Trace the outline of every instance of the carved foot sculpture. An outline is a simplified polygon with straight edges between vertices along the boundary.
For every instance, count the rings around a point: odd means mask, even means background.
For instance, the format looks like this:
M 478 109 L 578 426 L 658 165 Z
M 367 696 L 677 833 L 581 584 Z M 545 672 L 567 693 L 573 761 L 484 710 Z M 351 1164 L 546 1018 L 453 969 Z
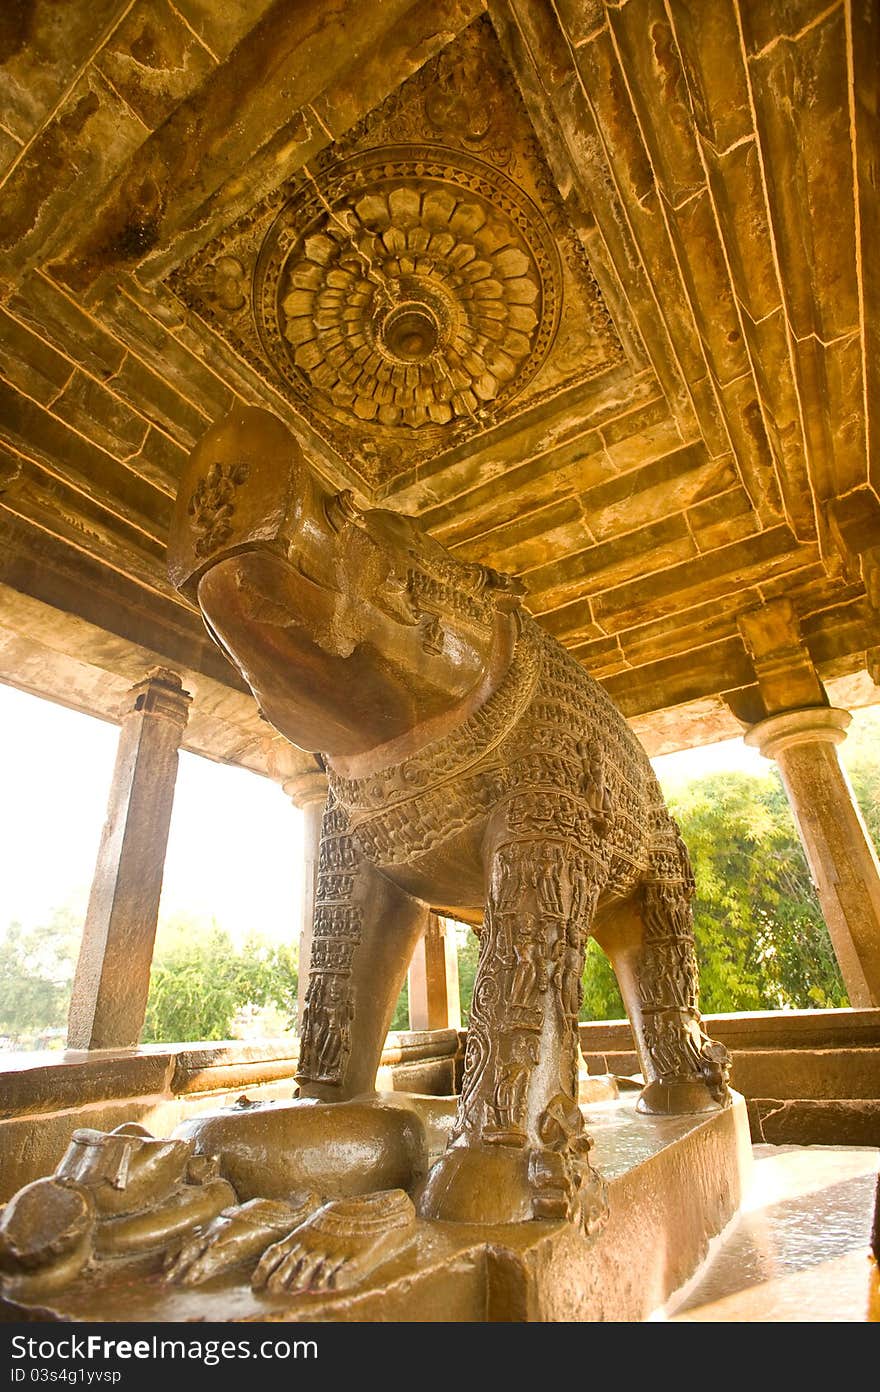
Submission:
M 73 1282 L 93 1258 L 123 1257 L 161 1251 L 174 1240 L 211 1220 L 237 1199 L 234 1188 L 218 1174 L 216 1157 L 194 1156 L 192 1142 L 155 1138 L 139 1124 L 129 1123 L 107 1133 L 86 1129 L 77 1130 L 53 1176 L 23 1187 L 5 1207 L 0 1223 L 0 1277 L 4 1296 L 23 1301 L 36 1300 Z
M 166 1279 L 173 1284 L 190 1285 L 202 1284 L 234 1267 L 259 1258 L 270 1243 L 275 1244 L 299 1226 L 320 1204 L 320 1197 L 309 1193 L 298 1204 L 288 1204 L 277 1200 L 255 1199 L 241 1205 L 225 1209 L 205 1227 L 201 1228 L 166 1259 Z
M 398 1189 L 329 1202 L 318 1210 L 292 1233 L 267 1249 L 257 1267 L 252 1282 L 254 1288 L 278 1292 L 337 1291 L 355 1286 L 374 1270 L 407 1247 L 415 1237 L 415 1209 L 408 1195 Z

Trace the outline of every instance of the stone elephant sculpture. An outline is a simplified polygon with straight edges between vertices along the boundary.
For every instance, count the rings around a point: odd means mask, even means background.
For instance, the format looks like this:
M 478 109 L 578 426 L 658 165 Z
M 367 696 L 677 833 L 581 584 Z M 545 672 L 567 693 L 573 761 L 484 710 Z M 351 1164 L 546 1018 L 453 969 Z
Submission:
M 642 747 L 599 684 L 522 608 L 519 583 L 482 565 L 461 563 L 408 517 L 383 509 L 360 510 L 349 493 L 327 489 L 284 424 L 265 412 L 241 406 L 210 430 L 194 451 L 181 482 L 169 554 L 171 579 L 200 608 L 208 629 L 243 675 L 268 720 L 296 746 L 320 754 L 331 785 L 322 830 L 311 962 L 299 1071 L 302 1098 L 341 1103 L 373 1090 L 382 1046 L 410 958 L 432 908 L 467 917 L 483 910 L 480 956 L 467 1041 L 463 1084 L 449 1146 L 430 1171 L 418 1202 L 422 1216 L 496 1223 L 551 1216 L 595 1223 L 602 1204 L 578 1105 L 578 1017 L 586 940 L 592 932 L 613 961 L 646 1078 L 640 1108 L 658 1114 L 711 1110 L 727 1104 L 726 1052 L 707 1038 L 699 1020 L 691 908 L 693 881 L 687 854 Z

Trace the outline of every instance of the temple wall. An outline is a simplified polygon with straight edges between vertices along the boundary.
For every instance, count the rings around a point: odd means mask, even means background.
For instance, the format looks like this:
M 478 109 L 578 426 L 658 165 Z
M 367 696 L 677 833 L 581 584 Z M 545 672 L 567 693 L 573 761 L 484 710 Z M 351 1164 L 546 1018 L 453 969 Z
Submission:
M 710 1035 L 726 1045 L 732 1056 L 731 1083 L 747 1100 L 753 1142 L 780 1144 L 880 1145 L 880 1010 L 873 1009 L 761 1012 L 703 1017 Z M 627 1021 L 581 1023 L 579 1041 L 591 1073 L 613 1072 L 624 1076 L 638 1071 L 638 1063 Z

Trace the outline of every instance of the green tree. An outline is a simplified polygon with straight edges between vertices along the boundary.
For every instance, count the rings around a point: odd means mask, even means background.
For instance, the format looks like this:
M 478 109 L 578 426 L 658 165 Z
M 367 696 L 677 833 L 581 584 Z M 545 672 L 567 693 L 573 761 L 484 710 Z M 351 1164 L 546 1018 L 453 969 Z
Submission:
M 66 1023 L 71 983 L 81 926 L 70 907 L 55 909 L 46 924 L 26 928 L 16 921 L 9 925 L 0 943 L 0 1033 L 28 1047 L 32 1038 L 52 1029 L 63 1028 Z
M 614 972 L 609 960 L 596 941 L 591 938 L 587 945 L 583 983 L 583 1000 L 579 1018 L 583 1021 L 615 1019 L 623 1018 L 626 1012 Z
M 696 882 L 694 919 L 701 988 L 701 1008 L 707 1012 L 840 1006 L 847 1004 L 845 990 L 782 785 L 774 770 L 763 777 L 739 773 L 720 774 L 694 781 L 669 801 L 692 859 Z
M 236 1016 L 248 1007 L 277 1006 L 284 1014 L 291 1029 L 296 1016 L 297 972 L 294 952 L 286 946 L 268 943 L 254 934 L 238 951 L 228 933 L 214 923 L 206 925 L 183 915 L 164 924 L 154 955 L 143 1038 L 144 1042 L 162 1042 L 223 1039 L 231 1036 Z
M 479 956 L 480 940 L 474 931 L 468 930 L 464 942 L 459 936 L 458 945 L 459 996 L 462 1026 L 466 1027 L 469 1021 L 474 984 Z

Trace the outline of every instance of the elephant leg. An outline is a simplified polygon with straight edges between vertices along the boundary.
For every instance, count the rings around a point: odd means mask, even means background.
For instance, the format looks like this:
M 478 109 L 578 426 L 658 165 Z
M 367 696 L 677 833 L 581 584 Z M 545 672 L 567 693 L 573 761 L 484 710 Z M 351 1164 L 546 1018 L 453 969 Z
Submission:
M 593 926 L 593 936 L 609 959 L 614 971 L 632 1031 L 642 1074 L 647 1085 L 652 1083 L 660 1076 L 647 1041 L 640 978 L 640 968 L 644 932 L 642 912 L 638 894 L 625 899 L 614 901 L 603 907 Z
M 646 1085 L 638 1102 L 639 1111 L 654 1114 L 683 1114 L 715 1110 L 728 1104 L 730 1097 L 727 1085 L 729 1059 L 725 1047 L 709 1039 L 703 1030 L 697 1004 L 697 969 L 694 945 L 692 908 L 693 882 L 685 849 L 676 833 L 655 860 L 652 872 L 627 900 L 605 908 L 593 932 L 612 962 L 631 1023 Z
M 595 862 L 566 839 L 545 835 L 528 838 L 501 832 L 490 846 L 488 872 L 489 892 L 469 1026 L 462 1091 L 450 1146 L 430 1174 L 419 1206 L 423 1215 L 454 1221 L 500 1223 L 539 1218 L 567 1218 L 594 1232 L 605 1218 L 604 1186 L 589 1164 L 590 1141 L 577 1103 L 579 1060 L 577 1026 L 586 931 L 596 898 Z
M 331 796 L 323 817 L 308 985 L 304 1012 L 298 1080 L 302 1097 L 339 1102 L 373 1090 L 385 1038 L 413 951 L 428 921 L 429 907 L 401 890 L 365 859 L 348 825 L 346 815 Z

